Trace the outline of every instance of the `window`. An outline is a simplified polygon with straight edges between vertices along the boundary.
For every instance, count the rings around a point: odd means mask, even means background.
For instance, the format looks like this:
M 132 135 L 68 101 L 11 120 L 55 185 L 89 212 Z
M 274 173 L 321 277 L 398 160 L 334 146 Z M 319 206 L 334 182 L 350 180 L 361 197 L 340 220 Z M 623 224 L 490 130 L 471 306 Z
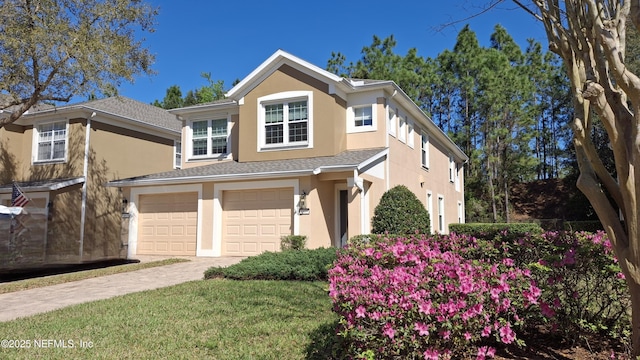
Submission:
M 193 121 L 191 124 L 191 157 L 203 157 L 227 154 L 228 152 L 228 126 L 227 119 L 217 119 L 215 120 L 207 120 Z
M 444 197 L 440 195 L 438 197 L 438 228 L 440 233 L 444 233 L 445 223 L 444 210 L 445 212 L 444 201 Z
M 40 162 L 55 161 L 62 161 L 66 160 L 67 144 L 67 123 L 64 121 L 39 125 L 38 125 L 35 132 L 37 147 L 37 152 L 36 161 Z
M 427 133 L 423 131 L 421 135 L 421 163 L 424 168 L 428 169 L 429 167 L 429 137 Z
M 453 156 L 450 155 L 449 158 L 449 180 L 452 184 L 455 180 L 456 165 Z
M 427 192 L 427 210 L 429 214 L 430 219 L 433 219 L 433 203 L 432 194 L 429 190 L 429 192 Z M 430 221 L 430 233 L 433 234 L 434 232 L 434 221 Z
M 360 127 L 371 126 L 373 125 L 372 108 L 371 106 L 367 106 L 361 107 L 354 108 L 354 121 L 355 127 Z
M 181 141 L 175 141 L 174 144 L 174 168 L 178 169 L 181 168 L 182 160 L 182 146 Z
M 259 105 L 259 116 L 261 128 L 259 138 L 259 148 L 294 147 L 312 147 L 311 136 L 312 123 L 311 118 L 312 111 L 311 104 L 312 93 L 299 91 L 281 93 L 264 97 L 258 99 Z M 291 97 L 288 99 L 282 100 L 283 97 Z
M 394 110 L 390 107 L 388 109 L 388 133 L 393 136 L 396 136 L 396 115 Z
M 464 223 L 464 214 L 462 202 L 459 201 L 458 204 L 458 223 Z
M 408 135 L 407 142 L 408 146 L 409 146 L 413 148 L 414 146 L 414 125 L 412 121 L 411 120 L 407 120 L 407 129 Z
M 458 193 L 459 192 L 461 191 L 460 180 L 460 168 L 463 166 L 456 163 L 455 166 L 455 176 L 454 174 L 455 180 L 455 189 Z
M 399 117 L 399 127 L 398 131 L 399 131 L 398 135 L 398 139 L 403 142 L 406 142 L 406 122 L 404 117 L 400 116 Z

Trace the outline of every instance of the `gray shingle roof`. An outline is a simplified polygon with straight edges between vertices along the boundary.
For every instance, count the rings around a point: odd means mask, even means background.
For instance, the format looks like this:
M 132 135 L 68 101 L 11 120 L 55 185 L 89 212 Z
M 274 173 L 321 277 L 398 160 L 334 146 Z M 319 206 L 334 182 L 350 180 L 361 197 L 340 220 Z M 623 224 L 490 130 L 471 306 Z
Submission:
M 125 97 L 121 96 L 116 96 L 108 98 L 90 101 L 73 105 L 67 105 L 68 107 L 81 106 L 103 112 L 134 120 L 156 126 L 176 131 L 181 131 L 182 123 L 173 115 L 161 108 Z M 67 106 L 57 108 L 62 110 Z
M 221 180 L 245 177 L 280 177 L 305 173 L 311 174 L 315 171 L 346 170 L 352 170 L 371 159 L 381 155 L 385 152 L 386 148 L 375 148 L 373 149 L 344 151 L 334 156 L 251 162 L 225 161 L 213 164 L 147 175 L 112 181 L 107 185 L 114 186 L 121 186 L 142 185 L 155 182 L 172 182 L 208 180 Z

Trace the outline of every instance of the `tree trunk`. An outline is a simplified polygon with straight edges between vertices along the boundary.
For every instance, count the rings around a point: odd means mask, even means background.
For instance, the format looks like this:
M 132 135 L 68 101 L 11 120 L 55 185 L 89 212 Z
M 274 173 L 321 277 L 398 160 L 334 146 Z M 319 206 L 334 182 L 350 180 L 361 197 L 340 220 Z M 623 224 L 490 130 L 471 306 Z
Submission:
M 632 346 L 632 353 L 634 357 L 640 355 L 640 286 L 632 279 L 627 278 L 627 283 L 630 295 L 631 301 L 631 313 L 632 322 L 631 320 L 632 330 L 631 340 Z

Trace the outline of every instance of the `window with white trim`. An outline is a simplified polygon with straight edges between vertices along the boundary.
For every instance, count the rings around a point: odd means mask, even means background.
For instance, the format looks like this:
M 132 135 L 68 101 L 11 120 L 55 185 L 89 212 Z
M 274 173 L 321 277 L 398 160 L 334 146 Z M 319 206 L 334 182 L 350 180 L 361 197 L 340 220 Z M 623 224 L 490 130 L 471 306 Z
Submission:
M 356 128 L 369 127 L 373 127 L 372 105 L 360 107 L 353 107 L 354 115 L 354 125 Z
M 458 223 L 464 223 L 464 214 L 462 202 L 458 201 Z
M 396 125 L 397 127 L 396 120 L 396 114 L 392 107 L 389 106 L 388 111 L 388 119 L 387 117 L 388 123 L 388 133 L 393 136 L 396 136 Z
M 438 228 L 440 233 L 444 233 L 445 223 L 445 214 L 444 197 L 440 195 L 438 197 Z
M 430 225 L 430 233 L 433 234 L 434 232 L 433 206 L 432 192 L 428 191 L 427 194 L 427 210 L 429 214 L 430 220 L 431 218 Z
M 406 142 L 406 122 L 404 117 L 403 116 L 399 116 L 399 126 L 398 131 L 399 131 L 398 135 L 398 139 L 403 142 Z
M 176 169 L 180 169 L 182 164 L 182 145 L 181 141 L 177 140 L 175 141 L 174 142 L 174 168 Z
M 407 129 L 408 135 L 407 142 L 408 146 L 412 147 L 413 149 L 414 145 L 414 125 L 412 121 L 408 119 L 407 120 Z
M 452 184 L 455 180 L 456 165 L 453 156 L 450 155 L 449 158 L 449 180 Z
M 259 147 L 263 149 L 283 147 L 312 147 L 312 123 L 311 92 L 287 92 L 259 98 L 259 120 L 260 124 Z M 293 95 L 304 94 L 303 96 L 298 96 L 287 99 L 283 99 L 279 96 Z
M 429 135 L 424 131 L 422 131 L 421 136 L 421 164 L 423 168 L 429 169 Z
M 190 158 L 203 158 L 228 154 L 228 137 L 228 122 L 226 118 L 225 119 L 203 120 L 192 121 L 190 124 L 190 135 L 191 147 Z
M 64 121 L 42 124 L 35 127 L 34 133 L 36 146 L 35 153 L 35 162 L 43 162 L 64 161 L 66 160 L 68 137 L 68 123 Z

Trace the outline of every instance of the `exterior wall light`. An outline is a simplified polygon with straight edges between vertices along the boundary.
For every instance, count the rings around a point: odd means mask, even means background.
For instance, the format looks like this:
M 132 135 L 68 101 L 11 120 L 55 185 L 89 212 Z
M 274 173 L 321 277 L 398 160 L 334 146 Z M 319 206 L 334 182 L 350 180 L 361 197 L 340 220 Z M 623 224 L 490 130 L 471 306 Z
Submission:
M 306 191 L 302 191 L 304 192 L 300 195 L 299 206 L 299 214 L 302 215 L 307 215 L 310 213 L 310 209 L 308 208 L 307 201 L 307 196 Z

